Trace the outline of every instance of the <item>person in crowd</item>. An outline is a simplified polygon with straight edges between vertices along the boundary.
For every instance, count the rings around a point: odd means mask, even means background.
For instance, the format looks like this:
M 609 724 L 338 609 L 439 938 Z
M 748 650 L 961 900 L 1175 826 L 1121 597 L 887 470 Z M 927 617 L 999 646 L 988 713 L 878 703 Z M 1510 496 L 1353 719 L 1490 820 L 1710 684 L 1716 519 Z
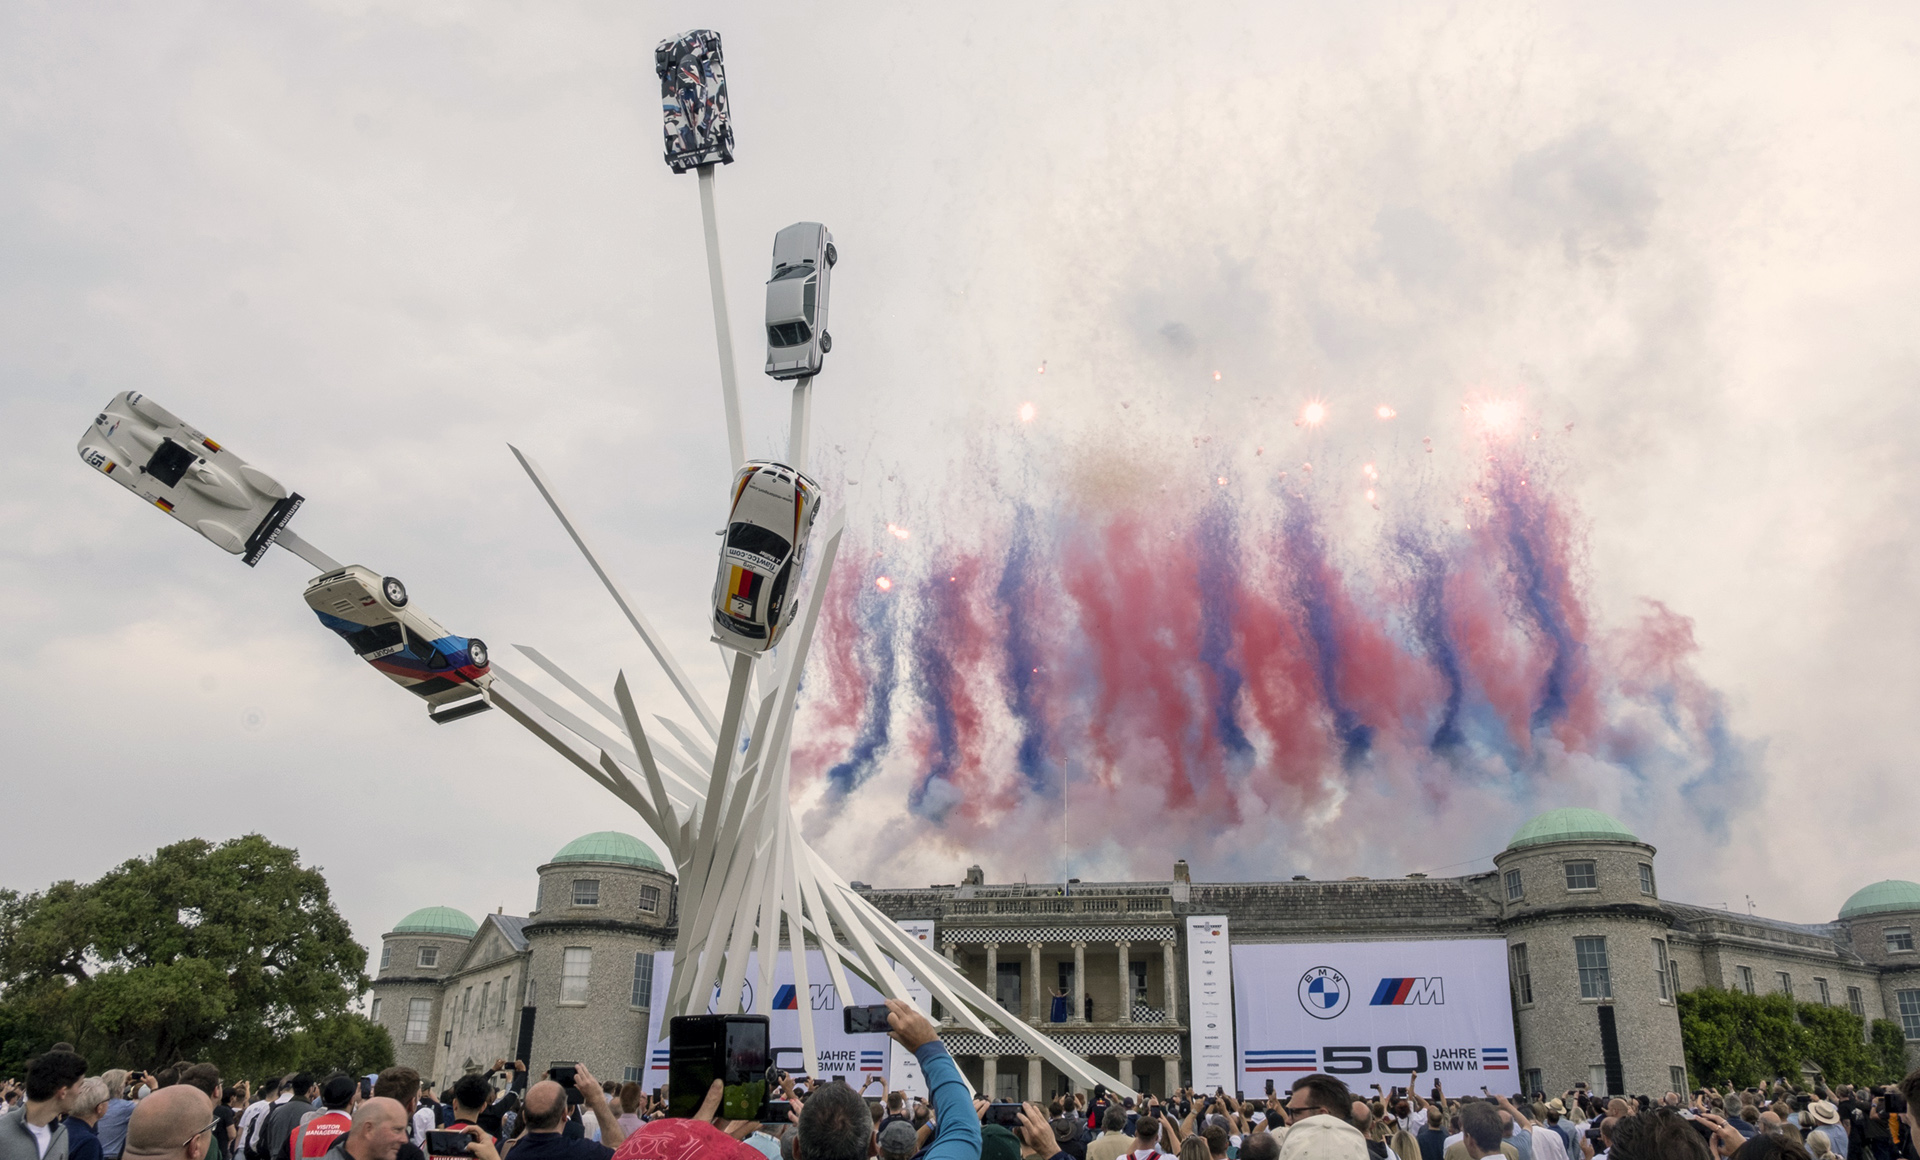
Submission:
M 236 1086 L 224 1090 L 220 1105 L 215 1110 L 216 1117 L 221 1121 L 215 1132 L 215 1136 L 224 1157 L 237 1157 L 238 1124 L 239 1118 L 249 1103 L 246 1082 L 241 1080 Z
M 1127 1115 L 1125 1109 L 1117 1104 L 1106 1105 L 1101 1122 L 1102 1134 L 1086 1146 L 1086 1160 L 1118 1160 L 1133 1149 L 1132 1134 L 1127 1131 Z
M 1239 1160 L 1278 1160 L 1282 1148 L 1283 1140 L 1272 1131 L 1257 1130 L 1245 1137 L 1241 1146 Z
M 196 1087 L 174 1084 L 159 1088 L 140 1100 L 129 1120 L 123 1155 L 129 1160 L 206 1160 L 212 1145 L 211 1135 L 215 1124 L 212 1099 Z
M 173 1067 L 173 1082 L 193 1087 L 207 1095 L 213 1106 L 216 1123 L 211 1135 L 208 1160 L 229 1160 L 231 1154 L 227 1146 L 225 1131 L 231 1121 L 226 1112 L 224 1087 L 218 1068 L 210 1063 L 189 1064 L 183 1063 Z
M 1351 1122 L 1353 1096 L 1341 1079 L 1315 1072 L 1296 1080 L 1290 1090 L 1284 1110 L 1291 1126 L 1281 1149 L 1280 1160 L 1369 1160 L 1365 1136 Z
M 480 1124 L 492 1100 L 493 1090 L 484 1077 L 477 1074 L 468 1074 L 457 1079 L 447 1090 L 452 1105 L 453 1117 L 449 1125 L 450 1129 L 462 1129 L 468 1126 L 480 1127 L 487 1136 L 490 1143 L 497 1143 L 494 1134 Z M 498 1128 L 497 1119 L 493 1127 Z
M 263 1160 L 288 1160 L 291 1136 L 310 1114 L 317 1111 L 316 1102 L 321 1094 L 319 1082 L 309 1073 L 297 1073 L 283 1084 L 283 1100 L 267 1113 L 259 1129 L 258 1147 Z
M 1515 1137 L 1524 1136 L 1524 1145 L 1521 1139 L 1510 1137 L 1523 1160 L 1571 1160 L 1560 1133 L 1548 1125 L 1532 1119 L 1508 1098 L 1503 1095 L 1495 1098 L 1501 1113 L 1511 1119 Z
M 259 1131 L 265 1117 L 278 1103 L 281 1097 L 283 1084 L 281 1078 L 272 1078 L 263 1082 L 258 1092 L 241 1114 L 237 1127 L 235 1154 L 243 1160 L 265 1160 L 257 1151 Z M 103 1146 L 110 1145 L 111 1141 L 103 1130 Z M 107 1160 L 113 1160 L 110 1152 Z
M 389 1098 L 399 1104 L 409 1117 L 409 1139 L 399 1151 L 398 1160 L 424 1160 L 425 1131 L 437 1129 L 438 1125 L 434 1106 L 421 1106 L 421 1095 L 426 1089 L 413 1068 L 397 1066 L 383 1070 L 375 1076 L 371 1092 L 371 1098 Z M 416 1131 L 421 1136 L 417 1143 L 412 1137 Z
M 881 1126 L 876 1138 L 876 1149 L 879 1160 L 912 1160 L 919 1150 L 918 1134 L 909 1121 L 902 1119 L 892 1119 Z
M 1484 1100 L 1463 1103 L 1460 1114 L 1462 1130 L 1461 1146 L 1468 1160 L 1480 1160 L 1484 1157 L 1503 1155 L 1505 1148 L 1502 1139 L 1507 1125 L 1503 1123 L 1501 1113 Z
M 68 1129 L 61 1119 L 86 1072 L 86 1060 L 70 1051 L 51 1050 L 27 1062 L 22 1105 L 0 1118 L 0 1160 L 67 1160 L 69 1147 Z
M 1447 1134 L 1443 1109 L 1439 1105 L 1428 1104 L 1425 1109 L 1423 1125 L 1415 1136 L 1423 1160 L 1443 1160 Z
M 76 1087 L 69 1101 L 66 1122 L 69 1136 L 68 1160 L 102 1160 L 104 1154 L 95 1128 L 107 1111 L 109 1100 L 109 1087 L 102 1076 L 84 1078 Z
M 353 1123 L 353 1112 L 359 1101 L 360 1085 L 357 1079 L 343 1073 L 335 1073 L 324 1081 L 319 1090 L 322 1108 L 290 1131 L 286 1155 L 292 1160 L 316 1160 L 330 1151 L 335 1140 L 350 1131 Z
M 361 1103 L 354 1109 L 348 1131 L 333 1138 L 329 1149 L 324 1155 L 333 1160 L 397 1160 L 403 1147 L 409 1144 L 411 1115 L 401 1103 L 389 1097 L 376 1096 Z M 476 1154 L 479 1147 L 492 1151 L 491 1145 L 481 1139 L 468 1146 L 471 1154 Z
M 1076 1115 L 1063 1115 L 1049 1121 L 1054 1135 L 1055 1148 L 1072 1160 L 1086 1160 L 1086 1151 L 1089 1143 L 1088 1134 Z
M 136 1105 L 134 1100 L 127 1098 L 130 1073 L 127 1069 L 110 1069 L 101 1075 L 109 1090 L 108 1108 L 96 1128 L 102 1147 L 104 1160 L 118 1160 L 124 1148 L 127 1121 Z
M 566 1136 L 569 1108 L 566 1089 L 552 1079 L 544 1079 L 529 1088 L 524 1101 L 525 1134 L 511 1147 L 511 1154 L 518 1160 L 609 1160 L 627 1136 L 608 1106 L 604 1089 L 584 1064 L 578 1064 L 575 1073 L 575 1087 L 581 1094 L 585 1106 L 594 1112 L 602 1128 L 603 1140 L 599 1142 Z
M 615 1109 L 620 1126 L 629 1136 L 641 1126 L 645 1097 L 641 1087 L 637 1082 L 629 1081 L 622 1085 L 617 1101 L 618 1105 Z

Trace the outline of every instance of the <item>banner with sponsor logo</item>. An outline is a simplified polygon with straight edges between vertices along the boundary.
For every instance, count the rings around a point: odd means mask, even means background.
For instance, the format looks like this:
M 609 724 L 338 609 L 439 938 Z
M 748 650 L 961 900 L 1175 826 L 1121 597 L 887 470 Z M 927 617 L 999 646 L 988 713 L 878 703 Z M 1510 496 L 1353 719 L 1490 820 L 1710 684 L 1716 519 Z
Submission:
M 1210 1092 L 1217 1088 L 1247 1090 L 1235 1083 L 1235 1044 L 1233 1020 L 1233 993 L 1229 955 L 1228 919 L 1224 916 L 1190 916 L 1186 922 L 1188 979 L 1188 1023 L 1192 1046 L 1192 1087 L 1199 1092 Z
M 1405 1086 L 1408 1073 L 1419 1072 L 1422 1091 L 1437 1077 L 1451 1094 L 1477 1092 L 1482 1084 L 1498 1091 L 1512 1091 L 1517 1057 L 1503 939 L 1316 944 L 1242 944 L 1231 947 L 1240 1089 L 1251 1095 L 1265 1091 L 1269 1082 L 1281 1093 L 1299 1076 L 1317 1071 L 1341 1077 L 1355 1092 L 1365 1093 L 1372 1084 Z
M 912 1053 L 889 1037 L 888 1042 L 890 1054 L 889 1090 L 900 1090 L 910 1098 L 929 1096 L 929 1092 L 917 1059 Z M 935 923 L 933 919 L 899 920 L 896 924 L 906 935 L 934 949 L 932 945 Z M 906 978 L 907 993 L 914 1004 L 922 1013 L 932 1017 L 931 997 L 925 986 L 909 974 Z
M 887 1078 L 891 1038 L 883 1034 L 845 1034 L 842 998 L 832 982 L 823 953 L 811 948 L 807 953 L 808 989 L 804 997 L 795 985 L 790 950 L 780 951 L 774 972 L 774 989 L 770 996 L 759 994 L 757 951 L 749 955 L 740 1008 L 744 1013 L 768 1015 L 770 1022 L 770 1043 L 778 1066 L 798 1075 L 803 1069 L 798 1009 L 803 1001 L 812 1009 L 820 1078 L 840 1077 L 857 1089 L 872 1077 Z M 649 1090 L 667 1083 L 669 1054 L 662 1014 L 665 1004 L 653 1003 L 649 1014 L 644 1085 Z M 671 985 L 673 952 L 665 950 L 654 953 L 652 995 L 664 999 Z M 853 1005 L 884 1003 L 884 996 L 849 973 Z

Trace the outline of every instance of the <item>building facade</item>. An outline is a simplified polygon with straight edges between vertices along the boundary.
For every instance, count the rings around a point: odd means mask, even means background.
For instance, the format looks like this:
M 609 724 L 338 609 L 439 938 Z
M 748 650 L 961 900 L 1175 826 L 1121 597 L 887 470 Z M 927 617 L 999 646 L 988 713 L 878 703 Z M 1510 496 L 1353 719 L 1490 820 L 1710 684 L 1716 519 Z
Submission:
M 1887 1017 L 1903 1024 L 1911 1057 L 1920 1061 L 1920 884 L 1889 880 L 1855 892 L 1830 924 L 1802 925 L 1668 901 L 1661 896 L 1655 849 L 1597 810 L 1563 809 L 1530 820 L 1484 873 L 1455 877 L 1195 884 L 1181 861 L 1168 881 L 995 885 L 975 866 L 960 883 L 919 888 L 855 887 L 889 917 L 934 921 L 936 943 L 961 972 L 1019 1017 L 1138 1089 L 1164 1093 L 1190 1076 L 1184 932 L 1187 915 L 1225 915 L 1232 943 L 1324 943 L 1476 938 L 1504 940 L 1522 1076 L 1530 1089 L 1561 1091 L 1579 1082 L 1616 1094 L 1688 1089 L 1676 996 L 1704 986 L 1791 994 L 1799 1001 L 1844 1006 L 1868 1021 Z M 672 879 L 642 843 L 623 834 L 583 837 L 540 869 L 541 907 L 526 919 L 491 914 L 479 927 L 446 907 L 418 911 L 384 937 L 375 1017 L 393 1032 L 398 1060 L 446 1083 L 465 1070 L 511 1054 L 539 1071 L 554 1062 L 584 1061 L 602 1078 L 640 1075 L 651 992 L 651 951 L 672 945 Z M 998 1098 L 1037 1098 L 1067 1089 L 1068 1079 L 1008 1036 L 983 1037 L 954 1027 L 943 1035 L 975 1087 Z

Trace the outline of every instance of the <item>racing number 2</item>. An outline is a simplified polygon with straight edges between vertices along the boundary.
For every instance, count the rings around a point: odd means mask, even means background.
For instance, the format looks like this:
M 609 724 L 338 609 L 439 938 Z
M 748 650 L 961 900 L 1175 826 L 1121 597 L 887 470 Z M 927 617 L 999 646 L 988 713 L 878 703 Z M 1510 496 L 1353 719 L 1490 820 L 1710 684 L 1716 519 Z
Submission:
M 1428 1058 L 1426 1049 L 1419 1045 L 1386 1045 L 1375 1050 L 1365 1046 L 1326 1046 L 1322 1048 L 1323 1070 L 1329 1074 L 1364 1075 L 1373 1073 L 1377 1062 L 1379 1073 L 1385 1075 L 1402 1075 L 1410 1073 L 1423 1073 L 1427 1070 Z

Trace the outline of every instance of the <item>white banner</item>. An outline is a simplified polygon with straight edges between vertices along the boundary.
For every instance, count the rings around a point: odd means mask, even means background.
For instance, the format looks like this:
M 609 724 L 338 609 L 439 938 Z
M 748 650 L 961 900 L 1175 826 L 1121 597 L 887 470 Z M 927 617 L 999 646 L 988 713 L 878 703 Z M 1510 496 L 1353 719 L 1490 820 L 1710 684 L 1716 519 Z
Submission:
M 890 1062 L 889 1089 L 903 1092 L 909 1099 L 928 1097 L 929 1091 L 916 1057 L 903 1046 L 889 1038 Z M 933 949 L 934 919 L 898 920 L 897 925 L 908 936 Z M 915 1007 L 931 1018 L 931 997 L 925 986 L 910 974 L 906 974 L 906 983 L 908 994 Z
M 777 1066 L 796 1074 L 805 1070 L 800 1051 L 799 1008 L 804 1001 L 812 1011 L 820 1074 L 815 1078 L 841 1077 L 857 1090 L 874 1076 L 886 1080 L 890 1038 L 882 1034 L 845 1034 L 842 999 L 832 981 L 822 952 L 808 949 L 809 995 L 802 997 L 796 992 L 790 950 L 780 950 L 774 973 L 774 994 L 769 997 L 756 994 L 758 973 L 757 952 L 749 953 L 741 1005 L 743 1013 L 768 1015 L 770 1022 L 770 1043 Z M 649 1015 L 645 1087 L 650 1090 L 667 1083 L 669 1052 L 662 1020 L 664 1002 L 653 1004 Z M 670 988 L 673 952 L 665 949 L 654 954 L 653 994 L 663 1000 Z M 884 997 L 850 973 L 853 1005 L 884 1003 Z
M 1451 1094 L 1476 1092 L 1483 1083 L 1497 1091 L 1513 1091 L 1516 1054 L 1503 939 L 1317 944 L 1243 944 L 1232 946 L 1236 1033 L 1240 1050 L 1240 1086 L 1250 1097 L 1266 1090 L 1269 1082 L 1281 1093 L 1299 1076 L 1316 1071 L 1338 1076 L 1359 1094 L 1372 1084 L 1405 1086 L 1408 1073 L 1420 1072 L 1422 1087 L 1437 1077 Z
M 1224 916 L 1190 916 L 1186 921 L 1188 984 L 1188 1023 L 1192 1048 L 1192 1087 L 1198 1092 L 1212 1092 L 1215 1088 L 1250 1090 L 1235 1082 L 1235 1043 L 1233 1019 L 1233 995 L 1229 956 L 1228 919 Z

